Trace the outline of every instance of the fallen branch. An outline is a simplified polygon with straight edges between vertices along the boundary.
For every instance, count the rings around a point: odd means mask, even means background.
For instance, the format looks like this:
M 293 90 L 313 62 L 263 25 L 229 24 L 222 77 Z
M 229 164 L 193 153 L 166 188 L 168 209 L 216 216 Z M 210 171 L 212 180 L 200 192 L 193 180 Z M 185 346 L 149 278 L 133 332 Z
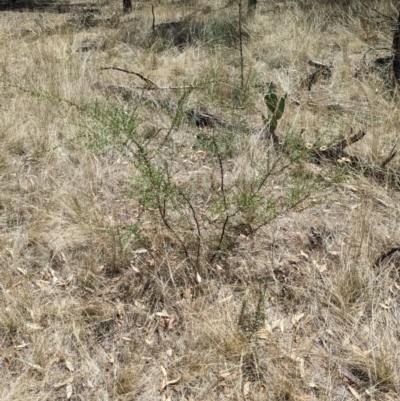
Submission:
M 330 163 L 342 165 L 346 164 L 354 170 L 362 174 L 373 178 L 380 183 L 385 183 L 400 190 L 400 172 L 386 167 L 389 162 L 396 156 L 397 152 L 393 148 L 390 154 L 381 165 L 374 165 L 373 163 L 366 161 L 359 157 L 348 154 L 344 149 L 362 139 L 367 134 L 363 131 L 359 131 L 358 133 L 354 134 L 347 138 L 329 146 L 322 146 L 317 149 L 311 149 L 309 154 L 311 163 L 320 164 L 325 161 Z M 272 141 L 274 147 L 278 150 L 290 155 L 290 149 L 286 149 L 285 142 L 276 133 L 264 128 L 263 133 L 264 137 Z M 304 143 L 306 149 L 307 147 Z
M 398 247 L 393 247 L 391 248 L 387 251 L 381 254 L 376 260 L 373 265 L 375 267 L 379 267 L 382 262 L 387 258 L 392 255 L 396 252 L 400 251 L 400 247 L 396 246 Z
M 362 139 L 366 134 L 362 131 L 359 132 L 350 136 L 350 138 L 343 140 L 331 146 L 323 146 L 311 153 L 313 162 L 319 164 L 320 164 L 323 159 L 328 160 L 334 163 L 343 164 L 347 164 L 356 171 L 360 172 L 365 176 L 369 176 L 381 183 L 386 183 L 400 190 L 400 172 L 386 167 L 389 162 L 396 156 L 397 152 L 394 146 L 392 149 L 388 157 L 379 165 L 374 165 L 373 163 L 366 161 L 359 157 L 351 155 L 344 151 L 346 147 Z
M 362 139 L 366 134 L 362 130 L 357 133 L 352 135 L 348 138 L 344 139 L 333 145 L 328 147 L 327 146 L 323 146 L 314 152 L 313 153 L 314 158 L 318 160 L 325 159 L 329 159 L 333 161 L 337 161 L 340 158 L 346 157 L 349 158 L 351 157 L 343 150 L 347 147 Z

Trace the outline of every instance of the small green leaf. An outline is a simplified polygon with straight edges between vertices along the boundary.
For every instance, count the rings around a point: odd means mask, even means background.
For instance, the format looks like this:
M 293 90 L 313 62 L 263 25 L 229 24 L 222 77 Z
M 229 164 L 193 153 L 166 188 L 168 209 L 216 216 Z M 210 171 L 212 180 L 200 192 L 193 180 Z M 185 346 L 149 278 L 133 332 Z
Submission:
M 285 96 L 279 99 L 278 107 L 276 109 L 274 114 L 278 121 L 282 116 L 285 108 L 285 103 L 287 95 L 286 93 Z
M 265 95 L 264 100 L 266 105 L 272 114 L 273 113 L 274 113 L 276 109 L 278 101 L 278 99 L 275 93 L 269 93 Z
M 264 116 L 262 117 L 264 124 L 269 125 L 271 130 L 271 131 L 275 131 L 277 127 L 279 119 L 282 117 L 285 107 L 286 99 L 288 94 L 286 94 L 278 100 L 278 98 L 275 92 L 275 87 L 273 82 L 269 82 L 267 93 L 264 97 L 264 101 L 266 105 L 270 112 L 268 119 Z

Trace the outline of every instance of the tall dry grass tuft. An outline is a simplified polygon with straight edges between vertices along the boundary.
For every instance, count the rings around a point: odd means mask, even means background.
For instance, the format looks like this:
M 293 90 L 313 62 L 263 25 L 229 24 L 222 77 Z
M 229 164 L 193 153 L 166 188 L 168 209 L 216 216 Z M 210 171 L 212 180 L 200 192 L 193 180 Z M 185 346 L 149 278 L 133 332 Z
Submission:
M 120 3 L 90 6 L 73 2 L 69 13 L 0 12 L 0 369 L 0 400 L 173 400 L 347 400 L 358 399 L 395 400 L 399 398 L 399 260 L 396 254 L 374 267 L 378 255 L 399 243 L 399 195 L 396 189 L 354 171 L 348 166 L 313 165 L 304 143 L 323 146 L 362 130 L 368 134 L 348 151 L 375 164 L 383 163 L 396 141 L 399 115 L 397 87 L 376 60 L 390 55 L 393 29 L 397 13 L 388 2 L 376 1 L 372 9 L 355 2 L 259 2 L 251 19 L 243 18 L 242 59 L 239 50 L 238 3 L 211 2 L 154 4 L 155 32 L 150 3 L 136 2 L 130 15 L 121 15 Z M 260 134 L 266 109 L 264 97 L 272 81 L 280 98 L 287 94 L 285 109 L 276 129 L 290 153 L 280 153 Z M 210 127 L 193 124 L 194 111 L 218 115 L 226 125 Z M 320 75 L 308 89 L 308 78 L 315 70 L 309 59 L 331 67 L 331 75 Z M 141 74 L 165 89 L 150 90 L 138 76 L 100 67 L 113 66 Z M 389 165 L 398 169 L 396 157 Z

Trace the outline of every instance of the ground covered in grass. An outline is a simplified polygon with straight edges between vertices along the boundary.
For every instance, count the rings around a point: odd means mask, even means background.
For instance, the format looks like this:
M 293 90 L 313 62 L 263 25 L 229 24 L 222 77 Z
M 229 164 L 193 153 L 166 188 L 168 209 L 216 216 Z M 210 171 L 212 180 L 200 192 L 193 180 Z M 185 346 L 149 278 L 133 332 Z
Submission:
M 27 11 L 0 11 L 0 400 L 42 400 L 327 400 L 397 400 L 400 396 L 400 275 L 400 256 L 396 252 L 374 265 L 378 257 L 399 243 L 399 192 L 396 186 L 354 168 L 345 158 L 316 164 L 309 149 L 321 149 L 362 130 L 366 136 L 345 150 L 375 166 L 382 164 L 397 141 L 400 114 L 398 89 L 388 62 L 400 4 L 379 0 L 368 2 L 259 1 L 255 15 L 247 17 L 247 3 L 211 1 L 133 2 L 133 13 L 122 15 L 120 2 L 53 4 Z M 282 117 L 274 119 L 264 99 L 269 92 L 285 105 Z M 279 145 L 267 134 L 275 123 Z M 394 171 L 400 168 L 396 157 L 389 164 Z

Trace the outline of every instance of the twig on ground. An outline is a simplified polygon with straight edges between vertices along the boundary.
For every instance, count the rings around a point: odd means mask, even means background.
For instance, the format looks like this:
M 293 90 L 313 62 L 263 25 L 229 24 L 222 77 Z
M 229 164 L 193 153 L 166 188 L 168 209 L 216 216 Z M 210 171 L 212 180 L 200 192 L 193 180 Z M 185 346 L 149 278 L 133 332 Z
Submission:
M 360 140 L 366 135 L 366 133 L 362 131 L 359 131 L 359 132 L 350 136 L 350 138 L 342 140 L 335 145 L 334 145 L 331 147 L 340 150 L 344 150 L 347 146 L 351 145 Z
M 315 152 L 315 157 L 318 159 L 325 158 L 337 161 L 336 160 L 340 157 L 350 157 L 343 151 L 347 146 L 351 145 L 360 140 L 367 134 L 361 130 L 357 133 L 352 135 L 348 138 L 342 140 L 335 144 L 328 147 L 323 147 L 319 149 Z

